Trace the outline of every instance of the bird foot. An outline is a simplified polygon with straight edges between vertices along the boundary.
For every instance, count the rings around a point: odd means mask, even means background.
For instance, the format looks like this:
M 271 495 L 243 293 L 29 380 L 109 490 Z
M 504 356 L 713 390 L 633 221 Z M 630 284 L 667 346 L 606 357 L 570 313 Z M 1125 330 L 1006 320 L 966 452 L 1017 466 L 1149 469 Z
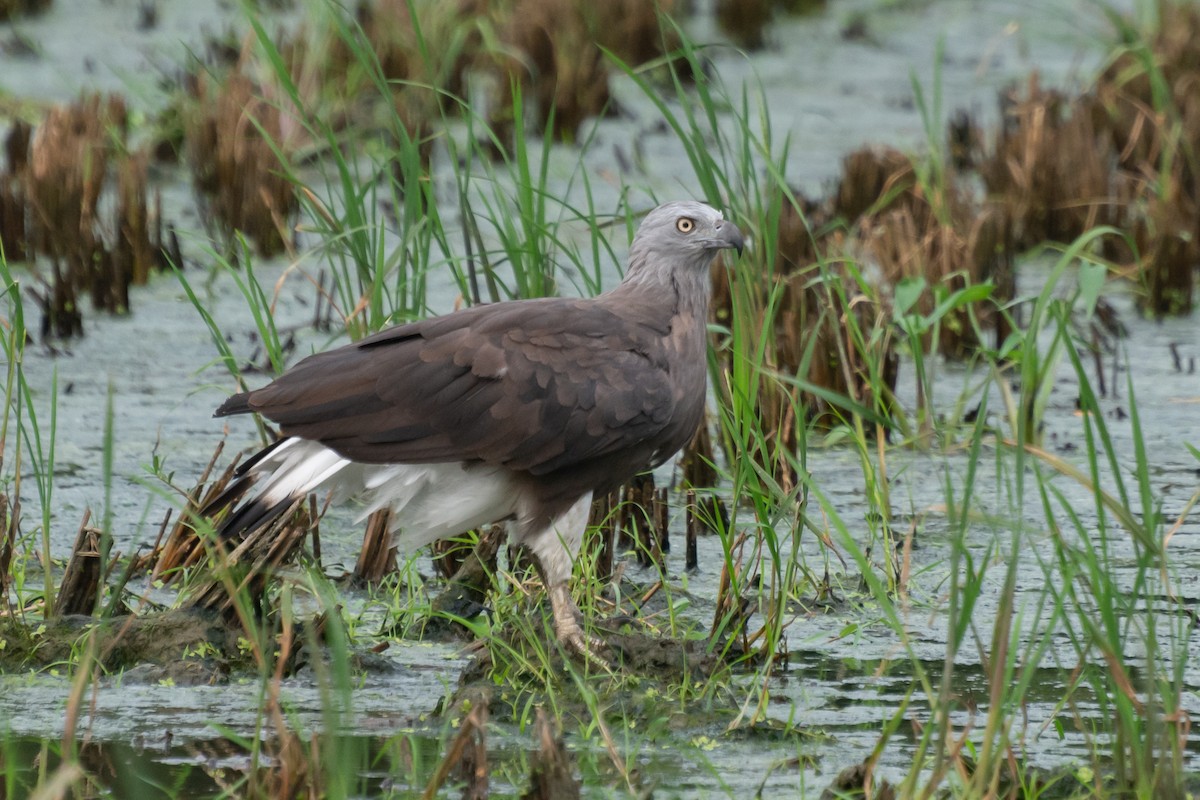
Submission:
M 549 595 L 553 612 L 556 637 L 569 653 L 591 666 L 606 670 L 611 669 L 608 661 L 598 654 L 607 650 L 607 643 L 598 637 L 585 635 L 580 623 L 582 615 L 570 595 L 565 582 L 549 587 Z

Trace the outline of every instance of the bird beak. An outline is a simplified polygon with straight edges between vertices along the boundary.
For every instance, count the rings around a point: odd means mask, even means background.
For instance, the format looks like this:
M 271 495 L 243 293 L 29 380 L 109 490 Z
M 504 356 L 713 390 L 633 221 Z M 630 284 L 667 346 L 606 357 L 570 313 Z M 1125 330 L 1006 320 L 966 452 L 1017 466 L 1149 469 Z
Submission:
M 716 224 L 714 229 L 716 235 L 707 240 L 707 245 L 712 249 L 735 249 L 740 257 L 744 247 L 744 237 L 736 225 L 729 221 L 724 220 Z

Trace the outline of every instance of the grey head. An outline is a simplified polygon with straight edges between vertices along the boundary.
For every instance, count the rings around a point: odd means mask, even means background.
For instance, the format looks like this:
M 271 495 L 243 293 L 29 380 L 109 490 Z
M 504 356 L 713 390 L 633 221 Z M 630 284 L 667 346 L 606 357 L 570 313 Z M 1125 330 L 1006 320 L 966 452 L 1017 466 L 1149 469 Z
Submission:
M 692 201 L 675 201 L 658 206 L 645 217 L 638 229 L 630 248 L 627 282 L 664 282 L 681 279 L 680 272 L 707 275 L 707 268 L 720 249 L 735 249 L 740 253 L 744 245 L 743 235 L 733 223 L 725 220 L 721 212 L 703 203 Z

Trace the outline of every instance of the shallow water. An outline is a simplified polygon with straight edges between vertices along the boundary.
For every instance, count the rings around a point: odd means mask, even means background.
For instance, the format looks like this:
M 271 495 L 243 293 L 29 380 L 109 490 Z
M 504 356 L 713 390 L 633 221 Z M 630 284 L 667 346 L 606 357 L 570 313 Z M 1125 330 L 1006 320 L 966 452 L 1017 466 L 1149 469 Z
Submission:
M 870 2 L 839 4 L 823 16 L 780 24 L 770 50 L 747 57 L 727 49 L 712 52 L 716 73 L 728 87 L 761 81 L 777 136 L 791 136 L 790 175 L 811 192 L 837 173 L 841 155 L 867 141 L 915 148 L 925 139 L 909 76 L 931 88 L 935 43 L 945 40 L 942 85 L 945 113 L 961 106 L 994 115 L 996 88 L 1039 68 L 1049 83 L 1068 83 L 1093 69 L 1102 55 L 1094 6 L 1084 2 L 1015 3 L 942 1 L 882 8 Z M 85 507 L 101 513 L 105 492 L 101 475 L 105 406 L 111 390 L 116 442 L 112 515 L 116 550 L 149 547 L 170 504 L 165 486 L 146 469 L 156 454 L 180 487 L 190 487 L 226 430 L 231 448 L 255 445 L 250 423 L 213 420 L 210 412 L 233 388 L 203 324 L 172 277 L 164 275 L 136 293 L 129 318 L 85 315 L 86 336 L 55 357 L 38 345 L 27 356 L 26 372 L 49 412 L 52 380 L 58 383 L 53 552 L 65 556 Z M 745 796 L 763 783 L 765 796 L 789 791 L 816 796 L 840 769 L 866 757 L 913 683 L 908 657 L 875 608 L 842 604 L 831 610 L 804 610 L 788 631 L 790 662 L 772 683 L 771 718 L 798 723 L 799 734 L 724 736 L 721 731 L 734 714 L 645 722 L 649 730 L 626 730 L 618 743 L 666 797 Z M 17 27 L 46 54 L 33 60 L 0 55 L 0 90 L 44 100 L 69 98 L 83 87 L 127 90 L 153 105 L 154 83 L 204 30 L 220 30 L 231 18 L 219 3 L 161 3 L 161 28 L 150 34 L 129 33 L 120 23 L 136 3 L 82 1 Z M 1200 354 L 1200 331 L 1193 320 L 1141 321 L 1119 288 L 1112 297 L 1130 331 L 1102 406 L 1123 464 L 1133 463 L 1126 378 L 1131 368 L 1156 491 L 1168 520 L 1178 514 L 1197 486 L 1197 462 L 1182 444 L 1195 438 L 1198 379 L 1193 370 L 1175 370 L 1169 347 L 1175 344 L 1186 363 Z M 169 765 L 200 763 L 214 757 L 192 744 L 254 732 L 259 701 L 256 682 L 212 688 L 136 684 L 116 676 L 102 681 L 82 725 L 95 741 L 134 748 L 137 757 Z M 905 621 L 914 653 L 935 676 L 944 657 L 946 556 L 945 479 L 961 485 L 966 455 L 892 450 L 888 455 L 897 528 L 918 527 Z M 639 201 L 694 193 L 687 163 L 645 99 L 618 81 L 622 118 L 601 121 L 585 160 L 599 208 L 615 209 L 626 186 Z M 425 717 L 452 685 L 465 660 L 453 647 L 407 644 L 387 650 L 395 670 L 365 674 L 344 732 L 364 741 L 411 731 L 429 745 L 445 722 Z M 59 737 L 69 685 L 53 674 L 0 676 L 0 725 L 19 738 Z M 816 483 L 857 539 L 867 532 L 861 469 L 854 453 L 813 443 L 808 462 Z M 194 263 L 187 273 L 238 353 L 249 360 L 256 349 L 244 303 L 230 280 L 208 280 L 199 234 L 184 244 Z M 1043 725 L 1055 715 L 1054 694 L 1026 697 L 1027 758 L 1045 768 L 1086 758 L 1090 750 L 1080 734 Z M 689 598 L 688 617 L 710 619 L 721 560 L 716 539 L 701 540 L 701 566 L 683 585 L 682 548 L 676 547 L 669 566 L 675 596 Z M 1046 448 L 1076 461 L 1082 448 L 1074 378 L 1063 363 L 1047 415 Z M 1022 509 L 1028 546 L 1018 556 L 1032 581 L 1018 590 L 1018 608 L 1031 612 L 1041 602 L 1049 529 L 1039 507 Z M 297 332 L 299 353 L 328 346 L 327 338 L 308 329 L 315 293 L 308 281 L 292 276 L 280 289 L 276 322 Z M 997 563 L 975 615 L 981 638 L 989 637 L 1013 525 L 1011 520 L 972 531 L 971 549 L 980 554 L 995 541 Z M 1200 524 L 1181 525 L 1171 542 L 1177 590 L 1192 608 L 1200 599 Z M 300 730 L 322 726 L 322 695 L 313 681 L 302 676 L 285 683 L 283 694 Z M 1011 478 L 984 456 L 973 503 L 1000 516 L 1015 516 L 1004 492 Z M 358 533 L 328 524 L 323 531 L 324 567 L 334 574 L 352 567 Z M 959 694 L 984 704 L 987 685 L 973 647 L 966 646 L 957 658 Z M 879 765 L 883 775 L 897 780 L 912 765 L 905 724 Z M 1097 512 L 1087 489 L 1060 476 L 1052 481 L 1093 529 Z M 957 365 L 941 365 L 937 395 L 944 407 L 973 379 Z M 1200 647 L 1193 637 L 1186 673 L 1188 713 L 1200 715 Z M 522 753 L 530 738 L 499 724 L 491 744 L 498 754 Z M 844 42 L 837 33 L 855 12 L 867 14 L 868 40 Z M 554 172 L 566 182 L 581 154 L 564 146 L 553 153 Z M 800 538 L 804 563 L 819 572 L 825 552 L 809 535 Z M 176 184 L 172 204 L 184 229 L 201 227 Z M 1042 666 L 1073 665 L 1069 641 L 1056 640 Z M 1200 732 L 1190 733 L 1188 770 L 1200 772 Z M 605 758 L 583 739 L 570 739 L 590 764 Z M 265 263 L 257 271 L 272 286 L 285 266 Z M 1022 276 L 1022 290 L 1036 289 L 1041 272 L 1032 266 Z M 911 369 L 902 369 L 901 398 L 913 397 Z M 430 302 L 444 312 L 454 301 L 448 288 Z M 1115 557 L 1129 559 L 1127 539 L 1114 538 Z M 929 710 L 917 700 L 906 716 L 926 720 Z M 1085 722 L 1101 708 L 1085 704 L 1075 710 Z M 654 576 L 631 567 L 634 578 L 649 584 Z M 623 252 L 622 231 L 613 231 L 614 251 Z M 592 785 L 588 796 L 606 796 L 608 789 Z M 1144 654 L 1125 655 L 1134 666 Z M 605 264 L 608 281 L 618 267 Z

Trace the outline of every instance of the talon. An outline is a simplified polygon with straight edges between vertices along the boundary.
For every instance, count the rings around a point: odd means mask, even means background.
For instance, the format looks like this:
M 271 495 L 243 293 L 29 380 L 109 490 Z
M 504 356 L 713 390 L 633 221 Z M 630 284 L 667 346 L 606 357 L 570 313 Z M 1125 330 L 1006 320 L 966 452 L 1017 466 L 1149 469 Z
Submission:
M 556 630 L 557 638 L 562 645 L 567 648 L 570 654 L 576 656 L 586 663 L 599 669 L 609 670 L 610 666 L 607 660 L 597 653 L 606 651 L 607 646 L 604 641 L 596 637 L 589 637 L 584 635 L 576 624 L 574 631 Z
M 605 670 L 611 669 L 608 662 L 597 653 L 607 651 L 607 644 L 602 639 L 592 636 L 585 636 L 579 620 L 582 615 L 570 595 L 565 583 L 559 583 L 550 587 L 548 592 L 553 612 L 556 638 L 571 653 L 590 665 Z

